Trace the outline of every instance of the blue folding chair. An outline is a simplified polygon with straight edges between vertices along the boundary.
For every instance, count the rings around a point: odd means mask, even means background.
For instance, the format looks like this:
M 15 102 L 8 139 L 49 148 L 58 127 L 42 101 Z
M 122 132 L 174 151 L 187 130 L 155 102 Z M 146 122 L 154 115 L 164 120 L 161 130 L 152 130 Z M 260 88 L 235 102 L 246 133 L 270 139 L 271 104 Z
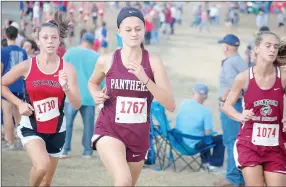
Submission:
M 184 134 L 178 130 L 176 129 L 171 129 L 173 130 L 169 131 L 168 138 L 168 142 L 171 148 L 169 158 L 170 156 L 171 165 L 175 166 L 174 167 L 174 170 L 177 171 L 176 168 L 176 161 L 181 160 L 186 164 L 180 171 L 182 171 L 188 167 L 194 171 L 197 171 L 202 168 L 202 163 L 197 159 L 200 159 L 200 154 L 205 152 L 214 147 L 212 135 L 217 134 L 214 132 L 206 136 L 195 136 Z M 193 140 L 199 140 L 204 142 L 207 146 L 201 149 L 196 149 L 189 146 L 183 141 L 183 138 L 185 138 Z M 184 158 L 184 156 L 191 157 L 191 161 L 187 162 Z M 195 169 L 192 165 L 193 163 L 197 165 L 197 169 Z M 177 157 L 175 159 L 173 152 L 176 153 Z
M 148 165 L 158 171 L 163 169 L 166 168 L 166 163 L 168 163 L 167 159 L 166 148 L 167 145 L 164 144 L 165 140 L 167 137 L 166 130 L 160 129 L 163 127 L 168 127 L 165 125 L 159 125 L 155 124 L 153 119 L 155 115 L 157 120 L 157 121 L 161 123 L 166 119 L 166 116 L 157 115 L 163 112 L 160 111 L 165 109 L 157 102 L 152 102 L 151 108 L 150 123 L 150 143 L 149 151 L 147 156 L 147 160 L 145 161 L 145 165 Z M 160 165 L 159 166 L 159 167 L 156 166 Z
M 182 171 L 188 167 L 194 171 L 198 170 L 202 167 L 202 163 L 197 160 L 200 158 L 200 153 L 207 151 L 215 146 L 212 137 L 217 132 L 214 132 L 206 136 L 193 136 L 185 134 L 176 129 L 171 129 L 170 125 L 169 125 L 171 121 L 168 120 L 165 111 L 164 107 L 158 102 L 154 101 L 151 106 L 151 124 L 152 128 L 156 129 L 153 135 L 155 138 L 159 136 L 163 141 L 157 141 L 156 159 L 159 159 L 161 166 L 160 164 L 161 169 L 165 169 L 173 165 L 175 171 L 177 171 L 176 166 L 176 162 L 181 159 L 186 165 L 181 171 Z M 195 140 L 200 140 L 204 142 L 207 146 L 202 149 L 198 150 L 194 148 L 190 147 L 184 143 L 183 138 Z M 188 162 L 184 159 L 184 155 L 185 156 L 191 157 L 192 161 Z M 158 127 L 154 126 L 154 118 L 158 121 L 159 125 Z M 194 164 L 193 163 L 197 164 L 198 168 L 197 170 L 190 164 Z M 178 156 L 174 159 L 174 153 Z M 166 165 L 166 156 L 168 161 Z M 169 147 L 169 152 L 167 152 Z

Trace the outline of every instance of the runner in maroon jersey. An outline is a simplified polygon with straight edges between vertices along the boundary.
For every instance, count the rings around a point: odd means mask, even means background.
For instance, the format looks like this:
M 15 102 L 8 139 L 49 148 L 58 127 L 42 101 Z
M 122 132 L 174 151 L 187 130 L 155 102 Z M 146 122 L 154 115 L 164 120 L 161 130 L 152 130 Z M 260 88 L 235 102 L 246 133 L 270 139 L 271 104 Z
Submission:
M 55 20 L 42 24 L 39 32 L 37 36 L 37 42 L 40 49 L 40 54 L 32 59 L 24 61 L 17 65 L 2 77 L 2 94 L 9 101 L 18 106 L 21 116 L 20 124 L 17 129 L 17 133 L 29 156 L 32 161 L 33 166 L 30 172 L 30 186 L 50 186 L 58 161 L 58 156 L 60 155 L 65 142 L 65 130 L 66 123 L 63 111 L 65 97 L 67 97 L 74 108 L 79 108 L 81 104 L 79 92 L 77 85 L 77 80 L 75 71 L 72 65 L 64 61 L 57 56 L 56 52 L 60 42 L 60 39 L 66 37 L 67 32 L 68 21 L 63 19 L 62 15 L 57 12 L 55 16 Z M 8 86 L 21 77 L 25 80 L 25 102 L 20 100 L 9 91 Z
M 117 50 L 112 54 L 101 56 L 97 63 L 94 71 L 89 83 L 89 89 L 97 105 L 105 103 L 101 110 L 95 125 L 94 135 L 92 139 L 92 145 L 98 152 L 102 161 L 112 176 L 114 185 L 117 186 L 128 186 L 135 185 L 144 164 L 145 157 L 149 148 L 150 108 L 153 97 L 157 100 L 169 111 L 174 111 L 175 105 L 168 79 L 162 63 L 159 58 L 148 53 L 148 51 L 140 47 L 144 39 L 145 30 L 144 25 L 144 18 L 141 12 L 137 9 L 128 7 L 130 8 L 123 8 L 120 12 L 117 19 L 118 32 L 121 36 L 123 41 L 123 48 Z M 100 91 L 100 83 L 106 77 L 106 88 Z
M 283 118 L 284 98 L 286 82 L 286 72 L 280 70 L 276 62 L 276 59 L 278 51 L 279 39 L 277 35 L 268 31 L 258 33 L 255 43 L 254 49 L 256 56 L 256 66 L 252 67 L 248 70 L 237 75 L 232 89 L 223 107 L 223 111 L 233 119 L 241 122 L 241 130 L 237 138 L 234 149 L 234 154 L 237 166 L 242 172 L 247 186 L 264 186 L 264 182 L 268 186 L 286 186 L 286 137 L 285 130 L 286 126 L 283 127 Z M 238 113 L 233 106 L 242 91 L 243 92 L 244 104 L 244 109 L 243 113 Z

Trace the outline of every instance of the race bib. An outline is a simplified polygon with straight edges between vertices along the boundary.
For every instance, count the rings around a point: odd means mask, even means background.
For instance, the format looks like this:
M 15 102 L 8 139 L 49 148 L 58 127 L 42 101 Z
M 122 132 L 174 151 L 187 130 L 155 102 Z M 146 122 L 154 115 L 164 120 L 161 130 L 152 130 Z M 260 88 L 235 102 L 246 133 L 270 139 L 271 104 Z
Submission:
M 254 123 L 253 127 L 252 138 L 252 143 L 256 145 L 265 146 L 275 146 L 279 145 L 279 138 L 278 140 L 279 134 L 279 124 L 266 124 Z
M 124 97 L 118 96 L 117 99 L 116 105 L 116 109 L 115 122 L 118 123 L 143 123 L 147 122 L 147 98 L 140 98 L 128 97 Z
M 40 122 L 44 122 L 52 119 L 60 115 L 58 105 L 58 98 L 56 97 L 51 97 L 49 98 L 33 102 L 33 104 L 35 112 L 36 120 Z
M 96 11 L 95 13 L 94 11 L 92 14 L 92 17 L 96 17 L 97 15 Z

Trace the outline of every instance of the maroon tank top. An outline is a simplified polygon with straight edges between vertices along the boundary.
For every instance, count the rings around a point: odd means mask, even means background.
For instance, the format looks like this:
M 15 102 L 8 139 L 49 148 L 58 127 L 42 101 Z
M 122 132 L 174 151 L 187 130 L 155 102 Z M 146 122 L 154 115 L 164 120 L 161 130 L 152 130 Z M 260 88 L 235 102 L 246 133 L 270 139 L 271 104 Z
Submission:
M 284 89 L 282 85 L 280 69 L 276 66 L 276 72 L 277 76 L 274 85 L 270 89 L 264 90 L 259 87 L 256 82 L 253 72 L 253 67 L 251 67 L 249 71 L 250 73 L 248 89 L 244 94 L 244 104 L 245 110 L 250 110 L 252 107 L 254 114 L 254 119 L 246 122 L 242 124 L 238 139 L 243 140 L 251 141 L 253 144 L 263 146 L 277 146 L 285 143 L 285 135 L 282 131 L 283 125 L 282 123 L 284 102 Z
M 100 128 L 94 128 L 100 134 L 104 131 L 110 131 L 110 129 L 123 139 L 125 139 L 130 142 L 134 142 L 142 141 L 142 144 L 147 144 L 143 147 L 148 147 L 150 123 L 150 107 L 153 99 L 153 95 L 148 90 L 146 86 L 133 74 L 128 72 L 127 68 L 123 65 L 121 57 L 121 49 L 119 49 L 114 52 L 113 61 L 110 69 L 106 75 L 106 81 L 107 95 L 111 98 L 105 101 L 104 106 L 101 110 L 96 125 L 100 126 Z M 154 81 L 153 73 L 150 65 L 148 52 L 144 49 L 142 49 L 142 62 L 141 64 L 150 80 Z

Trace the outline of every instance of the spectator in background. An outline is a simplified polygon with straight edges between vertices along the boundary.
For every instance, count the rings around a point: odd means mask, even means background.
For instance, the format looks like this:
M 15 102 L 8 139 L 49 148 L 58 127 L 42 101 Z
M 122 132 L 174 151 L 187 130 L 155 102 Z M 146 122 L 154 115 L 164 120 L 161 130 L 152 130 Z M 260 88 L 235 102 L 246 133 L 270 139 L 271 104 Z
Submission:
M 150 13 L 150 14 L 152 21 L 153 28 L 151 34 L 151 39 L 152 43 L 159 44 L 160 38 L 160 29 L 161 27 L 159 14 L 154 8 Z
M 145 43 L 146 45 L 150 45 L 151 43 L 151 35 L 153 28 L 151 17 L 152 16 L 148 15 L 145 17 L 145 30 L 146 28 L 145 37 Z
M 96 27 L 97 26 L 98 12 L 98 11 L 97 7 L 95 3 L 93 3 L 92 6 L 92 11 L 91 9 L 92 13 L 92 17 L 93 23 Z
M 177 7 L 176 18 L 176 23 L 179 23 L 177 24 L 182 25 L 182 19 L 183 9 L 180 5 L 180 7 Z
M 102 37 L 101 40 L 102 38 L 101 42 L 102 52 L 103 54 L 107 52 L 108 46 L 108 31 L 106 26 L 106 22 L 103 21 L 102 23 L 101 32 Z
M 240 45 L 240 41 L 238 37 L 232 34 L 227 34 L 223 39 L 218 42 L 222 44 L 224 54 L 226 59 L 222 60 L 221 67 L 219 78 L 219 95 L 220 109 L 221 109 L 232 87 L 235 78 L 240 72 L 244 71 L 248 68 L 247 64 L 239 54 L 238 51 Z M 223 134 L 223 142 L 225 147 L 227 151 L 227 164 L 226 174 L 224 179 L 215 183 L 215 185 L 220 186 L 227 186 L 244 185 L 244 180 L 241 172 L 236 168 L 233 151 L 234 145 L 238 134 L 240 130 L 240 123 L 228 117 L 225 113 L 221 111 L 220 114 L 220 118 L 222 126 Z M 240 98 L 235 104 L 236 110 L 242 112 L 242 95 Z
M 266 26 L 264 16 L 264 12 L 263 11 L 259 11 L 259 12 L 256 18 L 256 25 L 258 29 L 264 26 Z
M 169 4 L 167 4 L 164 10 L 165 18 L 165 26 L 163 32 L 163 34 L 167 34 L 168 27 L 169 29 L 170 27 L 170 33 L 168 34 L 171 34 L 171 24 L 173 20 L 172 18 L 171 9 L 171 5 Z
M 176 119 L 176 124 L 175 128 L 181 131 L 182 133 L 195 136 L 204 136 L 210 134 L 213 130 L 213 123 L 212 114 L 210 110 L 203 105 L 204 101 L 207 99 L 208 93 L 208 89 L 207 85 L 203 84 L 196 84 L 192 91 L 193 91 L 192 99 L 187 99 L 183 100 L 179 107 Z M 213 142 L 216 146 L 212 149 L 212 155 L 210 150 L 200 154 L 203 165 L 203 169 L 212 171 L 213 172 L 223 172 L 222 168 L 224 160 L 224 151 L 225 149 L 223 144 L 222 135 L 213 136 Z M 210 146 L 199 140 L 192 140 L 187 138 L 183 138 L 184 142 L 189 146 L 198 150 Z
M 210 13 L 209 14 L 210 20 L 212 24 L 217 24 L 218 26 L 219 22 L 219 18 L 218 20 L 219 15 L 217 14 L 219 14 L 219 10 L 217 6 L 213 5 L 210 9 Z
M 177 14 L 177 10 L 178 11 L 176 6 L 173 4 L 172 4 L 170 9 L 171 11 L 171 16 L 172 20 L 170 25 L 171 29 L 171 33 L 169 34 L 173 35 L 175 31 L 175 26 Z
M 20 15 L 21 15 L 20 19 L 22 20 L 25 14 L 25 5 L 23 1 L 20 1 Z
M 91 96 L 87 86 L 88 81 L 91 76 L 98 58 L 99 54 L 92 49 L 93 45 L 95 39 L 94 34 L 87 32 L 82 37 L 80 46 L 69 49 L 63 57 L 65 61 L 71 63 L 75 68 L 79 84 L 79 88 L 81 99 L 81 106 L 78 110 L 74 109 L 66 98 L 64 110 L 66 118 L 66 137 L 63 154 L 62 154 L 61 158 L 66 158 L 68 154 L 71 150 L 71 142 L 73 130 L 73 123 L 77 113 L 80 112 L 82 117 L 83 123 L 83 127 L 82 144 L 84 149 L 82 155 L 83 157 L 87 158 L 91 158 L 93 151 L 90 145 L 91 140 L 93 133 L 94 128 L 95 112 L 95 102 Z
M 285 27 L 286 29 L 285 23 L 286 25 L 285 21 L 286 23 L 286 17 L 284 17 L 284 15 L 282 11 L 279 11 L 278 16 L 277 14 L 278 27 L 281 28 L 282 27 L 284 32 L 286 31 Z
M 209 24 L 208 15 L 206 10 L 203 10 L 201 13 L 201 22 L 199 27 L 199 31 L 202 32 L 203 28 L 206 27 L 206 29 L 209 33 L 210 31 Z
M 75 3 L 71 1 L 69 1 L 67 6 L 67 10 L 69 14 L 69 17 L 71 21 L 74 21 L 75 7 Z
M 60 1 L 59 8 L 59 9 L 61 12 L 66 13 L 67 11 L 68 2 L 66 1 Z
M 23 43 L 23 44 L 22 48 L 25 49 L 26 53 L 27 53 L 28 59 L 29 59 L 35 56 L 35 52 L 38 51 L 38 47 L 35 41 L 30 39 L 26 39 Z
M 271 7 L 272 1 L 265 1 L 263 6 L 264 6 L 263 8 L 264 12 L 264 25 L 267 26 L 268 26 L 269 19 L 269 15 Z
M 75 21 L 71 19 L 69 23 L 69 29 L 68 27 L 69 31 L 69 39 L 68 37 L 69 41 L 69 44 L 72 45 L 75 35 L 75 24 L 74 26 L 75 22 Z
M 11 70 L 14 66 L 27 59 L 27 54 L 25 50 L 16 45 L 16 39 L 18 35 L 18 29 L 13 26 L 9 26 L 5 31 L 7 38 L 7 42 L 8 46 L 1 48 L 1 72 L 2 76 Z M 6 144 L 2 148 L 10 150 L 17 150 L 18 147 L 14 144 L 15 135 L 14 134 L 14 126 L 13 117 L 17 126 L 20 121 L 20 117 L 21 117 L 19 112 L 18 107 L 8 101 L 2 97 L 2 106 L 4 123 L 5 135 L 7 139 Z M 21 100 L 25 99 L 24 98 L 24 83 L 22 77 L 9 86 L 10 91 Z
M 39 2 L 35 2 L 33 8 L 33 25 L 35 26 L 39 26 L 40 24 L 40 16 L 41 12 L 40 8 L 40 4 Z
M 117 33 L 116 34 L 116 38 L 117 48 L 122 48 L 123 46 L 122 40 L 121 36 Z
M 17 22 L 13 22 L 12 21 L 11 26 L 15 27 L 18 31 L 18 33 L 17 37 L 15 41 L 17 46 L 19 46 L 20 47 L 22 42 L 25 38 L 24 32 L 20 30 L 20 27 L 18 23 Z
M 192 14 L 193 14 L 194 19 L 191 25 L 191 27 L 195 27 L 194 26 L 196 27 L 200 25 L 201 21 L 201 14 L 202 8 L 201 10 L 201 5 L 202 4 L 198 3 L 194 6 L 193 10 Z

